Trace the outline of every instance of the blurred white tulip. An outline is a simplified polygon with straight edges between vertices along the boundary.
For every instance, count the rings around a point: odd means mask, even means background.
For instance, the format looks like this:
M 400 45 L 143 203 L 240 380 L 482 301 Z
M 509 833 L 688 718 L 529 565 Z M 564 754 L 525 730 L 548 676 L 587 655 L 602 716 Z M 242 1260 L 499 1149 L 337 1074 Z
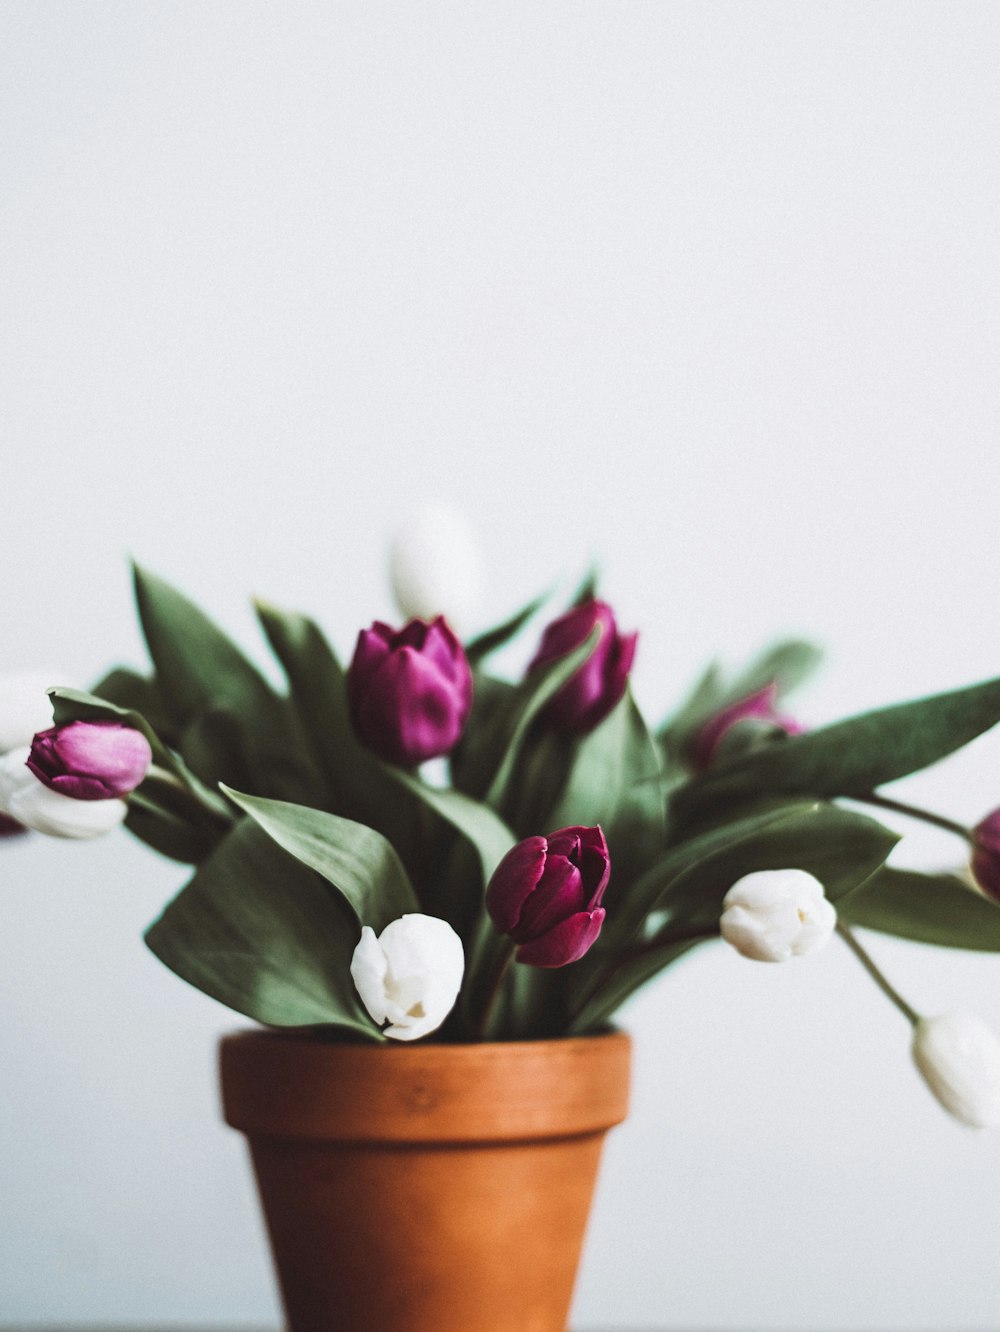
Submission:
M 948 1112 L 969 1126 L 983 1128 L 1000 1126 L 1000 1042 L 992 1030 L 975 1015 L 963 1012 L 951 1012 L 918 1020 L 914 1027 L 912 1054 L 917 1067 L 936 1098 Z
M 467 516 L 449 505 L 434 503 L 420 509 L 401 525 L 391 540 L 389 568 L 392 591 L 399 609 L 406 618 L 432 619 L 441 613 L 453 627 L 464 628 L 474 611 L 481 592 L 483 561 L 477 536 Z

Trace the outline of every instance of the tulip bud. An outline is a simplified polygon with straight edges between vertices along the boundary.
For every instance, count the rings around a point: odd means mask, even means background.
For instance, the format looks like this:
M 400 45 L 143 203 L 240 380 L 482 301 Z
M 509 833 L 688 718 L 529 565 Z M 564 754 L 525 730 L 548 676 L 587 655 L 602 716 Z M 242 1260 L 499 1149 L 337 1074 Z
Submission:
M 1000 902 L 1000 808 L 986 816 L 973 830 L 973 853 L 971 861 L 971 871 L 974 879 L 985 894 L 994 900 Z
M 637 634 L 619 635 L 612 609 L 606 602 L 590 599 L 570 611 L 546 627 L 537 653 L 528 668 L 529 674 L 540 667 L 569 654 L 584 643 L 597 625 L 601 628 L 600 638 L 589 657 L 548 703 L 544 715 L 553 726 L 565 733 L 578 735 L 590 732 L 608 715 L 623 696 L 636 650 Z
M 68 838 L 91 838 L 109 831 L 123 821 L 127 813 L 127 805 L 122 799 L 80 800 L 64 795 L 43 784 L 27 766 L 29 750 L 25 747 L 0 758 L 0 810 L 24 827 L 53 836 Z
M 408 767 L 448 752 L 457 744 L 469 714 L 472 700 L 472 674 L 462 647 L 442 616 L 429 623 L 414 618 L 400 632 L 379 621 L 360 633 L 347 678 L 348 698 L 354 727 L 361 740 L 381 758 Z
M 936 1098 L 948 1112 L 970 1127 L 986 1128 L 1000 1126 L 1000 1044 L 991 1029 L 976 1016 L 962 1012 L 952 1012 L 916 1021 L 914 1028 L 912 1054 L 917 1067 Z
M 561 967 L 577 960 L 587 952 L 600 933 L 606 912 L 600 905 L 609 877 L 611 864 L 602 828 L 573 826 L 551 833 L 548 837 L 532 836 L 518 843 L 502 858 L 487 887 L 486 906 L 496 927 L 518 945 L 515 956 L 518 962 L 545 968 Z
M 74 721 L 39 733 L 34 737 L 27 764 L 36 777 L 51 789 L 74 799 L 87 801 L 108 799 L 125 796 L 143 781 L 152 760 L 151 746 L 139 730 L 111 721 Z
M 779 962 L 816 951 L 827 943 L 836 925 L 836 910 L 825 897 L 823 885 L 812 875 L 800 869 L 791 868 L 753 872 L 738 880 L 725 895 L 720 923 L 721 936 L 742 955 L 758 961 Z
M 378 937 L 370 926 L 363 927 L 361 938 L 354 952 L 350 970 L 356 988 L 369 1015 L 380 1026 L 389 1021 L 384 1034 L 397 1040 L 416 1040 L 437 1029 L 453 1009 L 464 975 L 464 953 L 460 937 L 445 920 L 413 912 L 389 923 Z
M 779 714 L 776 710 L 778 687 L 776 683 L 772 682 L 760 690 L 724 708 L 703 725 L 697 734 L 691 748 L 691 760 L 696 768 L 703 769 L 709 766 L 721 743 L 731 728 L 744 721 L 752 720 L 765 722 L 789 735 L 800 734 L 803 728 L 793 719 Z
M 445 504 L 431 504 L 420 510 L 395 533 L 390 547 L 390 579 L 395 600 L 404 617 L 429 619 L 442 615 L 461 627 L 475 608 L 482 579 L 482 560 L 473 527 L 461 512 Z
M 55 685 L 67 683 L 69 676 L 57 672 L 31 671 L 0 677 L 0 755 L 30 744 L 36 733 L 52 725 L 52 704 L 46 691 Z

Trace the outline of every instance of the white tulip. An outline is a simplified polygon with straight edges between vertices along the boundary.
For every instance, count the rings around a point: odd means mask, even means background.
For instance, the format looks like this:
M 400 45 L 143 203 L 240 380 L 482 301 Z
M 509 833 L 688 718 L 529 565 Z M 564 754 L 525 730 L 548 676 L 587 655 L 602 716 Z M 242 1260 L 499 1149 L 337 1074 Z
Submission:
M 351 974 L 358 992 L 370 1016 L 379 1025 L 389 1022 L 384 1034 L 398 1040 L 417 1040 L 438 1028 L 454 1006 L 464 974 L 464 954 L 460 938 L 445 920 L 413 912 L 393 921 L 377 937 L 372 927 L 364 926 L 351 963 Z
M 724 897 L 720 928 L 722 937 L 744 956 L 759 961 L 778 962 L 813 952 L 828 943 L 836 924 L 836 910 L 825 897 L 823 886 L 814 876 L 800 869 L 790 868 L 756 872 L 746 875 L 731 887 Z
M 962 1012 L 951 1012 L 928 1018 L 922 1018 L 915 1022 L 912 1049 L 914 1061 L 933 1094 L 948 1112 L 969 1126 L 983 1128 L 1000 1126 L 1000 1043 L 992 1030 L 975 1015 Z
M 46 691 L 53 686 L 67 685 L 68 676 L 52 671 L 29 671 L 0 677 L 0 755 L 30 744 L 35 734 L 53 726 L 52 703 Z
M 482 580 L 482 557 L 472 525 L 462 513 L 450 506 L 437 503 L 421 509 L 399 528 L 392 539 L 390 550 L 390 577 L 393 594 L 400 611 L 408 618 L 432 619 L 441 613 L 453 625 L 462 626 L 476 607 Z
M 71 798 L 47 787 L 26 765 L 30 747 L 24 747 L 0 757 L 0 810 L 28 828 L 52 836 L 77 839 L 91 838 L 104 834 L 120 824 L 127 814 L 127 803 L 122 799 L 82 800 Z

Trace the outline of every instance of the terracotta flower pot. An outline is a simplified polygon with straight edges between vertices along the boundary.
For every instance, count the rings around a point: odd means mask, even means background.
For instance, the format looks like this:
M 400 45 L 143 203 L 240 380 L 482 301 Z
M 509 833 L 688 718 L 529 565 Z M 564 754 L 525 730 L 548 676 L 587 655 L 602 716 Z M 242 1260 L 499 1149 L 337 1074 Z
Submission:
M 220 1047 L 225 1120 L 248 1135 L 290 1332 L 564 1332 L 604 1135 L 626 1115 L 631 1041 L 624 1033 L 538 1042 L 364 1046 L 329 1044 L 306 1036 L 260 1030 L 227 1036 Z

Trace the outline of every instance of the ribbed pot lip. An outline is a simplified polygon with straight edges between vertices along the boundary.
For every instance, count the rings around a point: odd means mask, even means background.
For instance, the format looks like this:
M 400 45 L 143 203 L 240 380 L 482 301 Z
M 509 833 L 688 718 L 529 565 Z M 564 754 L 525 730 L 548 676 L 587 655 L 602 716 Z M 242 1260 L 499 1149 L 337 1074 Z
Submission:
M 251 1137 L 371 1144 L 509 1142 L 573 1137 L 604 1131 L 625 1118 L 628 1109 L 631 1039 L 622 1031 L 544 1040 L 451 1045 L 433 1043 L 368 1045 L 332 1044 L 296 1030 L 250 1029 L 223 1036 L 219 1049 L 224 1117 L 229 1124 Z

